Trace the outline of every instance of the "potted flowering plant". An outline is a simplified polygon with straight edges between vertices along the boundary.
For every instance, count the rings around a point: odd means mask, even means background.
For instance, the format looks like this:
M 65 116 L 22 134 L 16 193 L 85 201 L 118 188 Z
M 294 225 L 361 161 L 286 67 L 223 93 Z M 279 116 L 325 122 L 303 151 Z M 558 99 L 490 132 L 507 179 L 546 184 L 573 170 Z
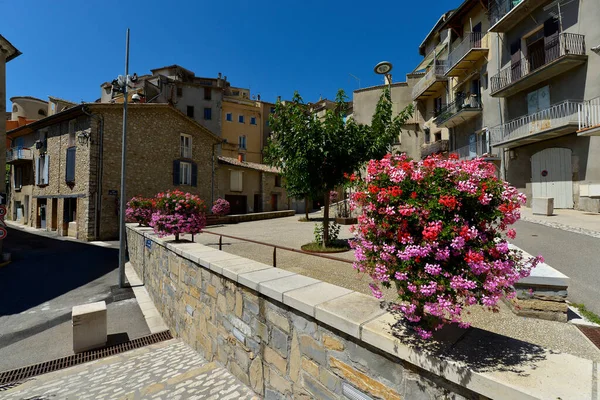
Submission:
M 369 162 L 365 179 L 358 180 L 357 191 L 353 195 L 353 207 L 360 207 L 362 211 L 354 228 L 355 268 L 370 275 L 373 280 L 371 287 L 373 295 L 380 299 L 383 295 L 381 287 L 394 288 L 398 295 L 399 304 L 395 306 L 415 328 L 416 332 L 424 339 L 431 337 L 433 331 L 448 323 L 458 323 L 463 327 L 469 326 L 460 318 L 465 307 L 478 304 L 495 311 L 501 297 L 513 298 L 515 294 L 512 285 L 529 274 L 532 267 L 544 260 L 540 257 L 525 260 L 520 252 L 509 248 L 506 237 L 515 238 L 515 231 L 507 228 L 520 218 L 519 209 L 526 197 L 495 176 L 495 166 L 480 159 L 460 162 L 455 156 L 449 159 L 433 156 L 421 161 L 410 160 L 403 154 Z
M 144 198 L 140 196 L 135 196 L 130 199 L 126 206 L 127 206 L 125 214 L 127 222 L 138 222 L 139 226 L 148 226 L 151 220 L 154 207 L 154 200 L 152 199 Z
M 183 192 L 179 190 L 175 190 L 157 194 L 155 202 L 155 209 L 151 219 L 150 225 L 159 236 L 175 235 L 175 240 L 178 241 L 180 234 L 198 234 L 206 225 L 205 204 L 198 196 Z
M 220 198 L 219 197 L 216 201 L 215 200 L 211 209 L 212 213 L 220 217 L 226 215 L 230 213 L 230 204 L 227 200 Z

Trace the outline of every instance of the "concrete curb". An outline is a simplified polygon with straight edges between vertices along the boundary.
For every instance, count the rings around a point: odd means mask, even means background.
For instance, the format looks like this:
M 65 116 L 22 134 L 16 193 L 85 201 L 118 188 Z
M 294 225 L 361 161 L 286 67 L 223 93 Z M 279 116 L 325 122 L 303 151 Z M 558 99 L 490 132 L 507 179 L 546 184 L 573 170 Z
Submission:
M 521 216 L 520 220 L 527 222 L 533 223 L 546 226 L 557 229 L 589 236 L 596 238 L 600 238 L 600 231 L 595 231 L 583 228 L 578 228 L 555 222 L 546 221 L 533 218 L 525 216 Z

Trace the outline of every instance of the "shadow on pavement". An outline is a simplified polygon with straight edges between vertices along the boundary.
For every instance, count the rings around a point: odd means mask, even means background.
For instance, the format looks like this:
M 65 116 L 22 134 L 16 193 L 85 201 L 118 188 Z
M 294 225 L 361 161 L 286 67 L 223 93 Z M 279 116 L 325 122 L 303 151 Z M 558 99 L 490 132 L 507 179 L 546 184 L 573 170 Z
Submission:
M 0 269 L 0 316 L 5 315 L 17 314 L 33 307 L 44 303 L 94 281 L 116 269 L 118 265 L 118 250 L 100 247 L 82 243 L 61 240 L 29 233 L 16 229 L 8 228 L 8 235 L 5 241 L 3 251 L 11 253 L 12 262 L 6 266 Z

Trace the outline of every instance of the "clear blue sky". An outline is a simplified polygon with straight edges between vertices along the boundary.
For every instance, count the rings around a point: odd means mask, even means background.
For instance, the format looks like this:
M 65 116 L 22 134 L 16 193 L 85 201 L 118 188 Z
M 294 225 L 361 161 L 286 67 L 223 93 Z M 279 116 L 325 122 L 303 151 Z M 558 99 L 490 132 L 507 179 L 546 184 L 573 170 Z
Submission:
M 93 101 L 100 97 L 100 84 L 124 73 L 125 33 L 127 27 L 131 28 L 130 73 L 147 74 L 150 69 L 173 64 L 178 64 L 195 72 L 197 76 L 215 77 L 221 71 L 234 86 L 250 87 L 252 94 L 260 93 L 265 101 L 274 101 L 278 95 L 288 99 L 297 89 L 306 101 L 316 101 L 319 97 L 334 98 L 336 91 L 342 87 L 350 96 L 359 83 L 348 74 L 358 76 L 362 87 L 381 84 L 383 79 L 373 73 L 373 66 L 383 59 L 394 64 L 393 81 L 401 81 L 419 62 L 418 46 L 442 13 L 459 5 L 461 0 L 435 0 L 426 2 L 390 1 L 379 2 L 316 0 L 288 1 L 146 1 L 142 2 L 116 1 L 22 1 L 0 0 L 0 8 L 3 14 L 0 32 L 24 54 L 7 64 L 7 99 L 13 96 L 28 95 L 46 99 L 50 95 L 74 101 Z

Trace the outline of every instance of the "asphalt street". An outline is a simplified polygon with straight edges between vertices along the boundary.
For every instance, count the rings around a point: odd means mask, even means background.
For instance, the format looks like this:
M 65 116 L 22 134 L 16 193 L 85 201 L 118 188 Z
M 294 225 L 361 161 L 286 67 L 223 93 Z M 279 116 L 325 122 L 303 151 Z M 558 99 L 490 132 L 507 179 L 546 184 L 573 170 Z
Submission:
M 578 303 L 584 303 L 588 309 L 600 315 L 600 239 L 585 235 L 566 231 L 529 222 L 519 221 L 514 226 L 518 236 L 511 242 L 533 255 L 542 254 L 547 264 L 563 273 L 571 278 L 568 294 L 569 300 Z
M 125 292 L 115 291 L 118 280 L 117 262 L 118 250 L 78 242 L 61 240 L 49 234 L 39 235 L 26 232 L 22 230 L 9 228 L 8 236 L 4 244 L 4 251 L 12 253 L 12 262 L 0 269 L 0 371 L 16 368 L 35 363 L 51 360 L 72 354 L 72 338 L 71 311 L 73 306 L 104 300 L 107 304 L 109 341 L 114 343 L 143 336 L 150 333 L 136 300 Z M 114 298 L 115 293 L 122 296 Z

